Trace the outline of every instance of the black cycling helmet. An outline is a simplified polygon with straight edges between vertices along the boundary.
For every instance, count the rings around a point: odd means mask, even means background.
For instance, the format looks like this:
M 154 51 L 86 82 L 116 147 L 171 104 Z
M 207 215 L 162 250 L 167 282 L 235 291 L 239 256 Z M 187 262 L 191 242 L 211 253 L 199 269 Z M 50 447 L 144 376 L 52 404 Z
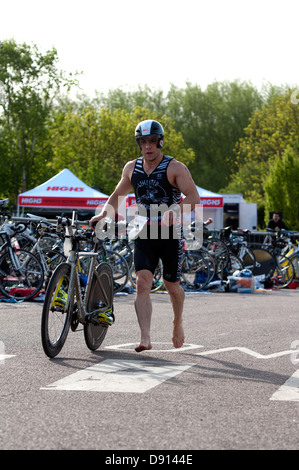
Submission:
M 140 148 L 139 141 L 139 139 L 143 137 L 148 137 L 153 135 L 157 135 L 158 137 L 157 147 L 162 149 L 164 136 L 164 131 L 162 126 L 158 121 L 152 120 L 146 120 L 141 122 L 137 125 L 137 126 L 135 130 L 135 137 L 136 141 Z

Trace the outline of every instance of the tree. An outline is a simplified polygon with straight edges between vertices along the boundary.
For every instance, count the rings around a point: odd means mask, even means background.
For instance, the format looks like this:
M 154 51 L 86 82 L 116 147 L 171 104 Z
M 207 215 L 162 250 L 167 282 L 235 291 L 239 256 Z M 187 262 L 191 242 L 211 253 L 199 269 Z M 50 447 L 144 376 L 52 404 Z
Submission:
M 43 174 L 44 162 L 47 158 L 47 154 L 41 153 L 42 141 L 47 132 L 46 121 L 52 107 L 54 98 L 60 90 L 61 86 L 70 86 L 74 83 L 73 79 L 64 77 L 63 72 L 59 73 L 56 66 L 58 60 L 57 51 L 53 49 L 43 54 L 39 51 L 36 45 L 18 44 L 13 40 L 0 41 L 0 62 L 1 102 L 0 127 L 2 136 L 5 141 L 5 147 L 1 149 L 2 162 L 5 158 L 5 168 L 1 169 L 1 176 L 10 175 L 10 180 L 4 179 L 6 186 L 1 186 L 1 193 L 8 191 L 9 195 L 15 202 L 19 192 L 27 190 L 29 186 L 35 183 Z M 11 187 L 6 188 L 8 180 Z
M 292 148 L 294 158 L 298 155 L 299 117 L 299 106 L 292 103 L 290 96 L 292 91 L 290 90 L 281 96 L 276 96 L 269 102 L 263 105 L 261 109 L 256 111 L 253 115 L 248 126 L 245 130 L 245 137 L 240 139 L 235 148 L 236 156 L 236 169 L 229 184 L 226 188 L 227 192 L 241 192 L 247 201 L 257 202 L 260 208 L 265 208 L 265 185 L 269 183 L 269 175 L 275 176 L 272 173 L 273 166 L 280 169 L 283 158 L 287 158 L 285 151 L 289 156 L 291 151 L 286 149 Z M 278 198 L 281 193 L 281 185 L 276 187 Z M 283 177 L 289 179 L 290 173 L 286 172 Z M 287 179 L 284 184 L 288 186 L 289 182 Z M 296 222 L 293 218 L 292 226 Z M 271 192 L 273 201 L 273 192 Z M 260 223 L 264 223 L 263 219 Z
M 164 116 L 160 116 L 141 107 L 137 107 L 131 112 L 121 109 L 116 109 L 112 112 L 106 108 L 97 109 L 92 106 L 74 110 L 70 107 L 67 113 L 57 112 L 53 117 L 49 130 L 49 144 L 52 148 L 53 157 L 47 166 L 54 172 L 60 171 L 64 168 L 68 168 L 87 184 L 98 188 L 109 195 L 121 177 L 122 169 L 126 162 L 138 157 L 140 153 L 135 141 L 134 134 L 137 123 L 145 119 L 155 119 L 161 122 L 165 131 L 165 152 L 176 157 L 189 166 L 194 156 L 193 150 L 185 148 L 184 142 L 181 134 L 176 132 L 173 127 L 172 121 Z
M 166 112 L 167 106 L 166 99 L 162 90 L 159 89 L 155 90 L 146 85 L 143 86 L 138 86 L 137 90 L 130 91 L 126 91 L 120 88 L 109 90 L 107 96 L 102 93 L 98 93 L 93 103 L 95 106 L 107 108 L 112 112 L 118 109 L 122 109 L 131 112 L 137 107 L 149 110 L 149 111 L 163 116 Z
M 284 159 L 290 158 L 290 151 L 295 158 L 294 165 L 298 154 L 299 118 L 299 106 L 291 102 L 291 89 L 282 95 L 274 94 L 274 97 L 259 110 L 254 113 L 248 126 L 245 130 L 245 137 L 240 139 L 235 148 L 236 162 L 235 170 L 225 191 L 233 193 L 242 193 L 246 200 L 258 203 L 259 215 L 259 225 L 264 227 L 265 219 L 269 218 L 265 210 L 279 209 L 273 207 L 275 200 L 279 208 L 283 206 L 282 201 L 279 202 L 283 190 L 294 183 L 287 178 L 293 178 L 293 172 L 284 172 L 284 181 L 274 187 L 268 177 L 277 179 L 277 173 L 287 164 L 287 160 L 282 163 Z M 287 216 L 294 226 L 298 213 L 295 207 L 286 205 L 293 213 Z M 266 185 L 267 187 L 268 197 L 266 193 Z M 272 172 L 275 167 L 275 174 Z
M 262 98 L 252 84 L 236 82 L 214 82 L 204 91 L 197 85 L 187 83 L 185 89 L 178 89 L 173 84 L 167 96 L 167 114 L 172 118 L 175 128 L 182 133 L 186 146 L 191 147 L 195 153 L 195 159 L 190 169 L 197 184 L 211 190 L 218 191 L 225 186 L 234 167 L 233 150 L 236 143 L 244 133 L 244 128 L 247 126 L 252 113 L 262 105 Z
M 264 186 L 266 199 L 265 212 L 265 225 L 267 224 L 269 212 L 272 211 L 279 210 L 283 212 L 283 219 L 289 230 L 299 230 L 299 223 L 298 219 L 299 207 L 299 148 L 293 148 L 289 145 L 285 150 L 281 157 L 277 156 L 275 158 L 271 165 L 269 173 L 265 180 Z

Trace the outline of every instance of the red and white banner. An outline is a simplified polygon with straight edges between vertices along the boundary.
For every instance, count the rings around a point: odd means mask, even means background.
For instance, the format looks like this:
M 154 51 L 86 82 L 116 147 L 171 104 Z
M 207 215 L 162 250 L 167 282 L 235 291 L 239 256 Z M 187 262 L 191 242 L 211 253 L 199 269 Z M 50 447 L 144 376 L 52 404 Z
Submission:
M 71 172 L 67 169 L 63 169 L 60 173 L 41 185 L 18 196 L 18 205 L 25 207 L 53 208 L 94 209 L 99 205 L 103 205 L 107 200 L 108 196 L 90 187 L 84 183 Z
M 223 198 L 221 197 L 200 197 L 200 201 L 203 206 L 203 207 L 216 208 L 222 208 L 223 206 Z
M 39 197 L 21 196 L 21 194 L 18 198 L 18 202 L 19 206 L 32 207 L 65 208 L 86 208 L 93 209 L 100 205 L 104 204 L 107 200 L 107 198 L 83 198 L 75 197 L 77 198 L 59 196 L 54 198 L 52 197 Z

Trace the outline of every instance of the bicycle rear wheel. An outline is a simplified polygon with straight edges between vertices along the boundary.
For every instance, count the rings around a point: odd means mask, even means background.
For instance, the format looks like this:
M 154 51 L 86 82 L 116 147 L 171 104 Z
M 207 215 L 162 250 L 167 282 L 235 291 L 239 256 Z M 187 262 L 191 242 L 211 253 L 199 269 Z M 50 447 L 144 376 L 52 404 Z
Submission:
M 248 269 L 252 271 L 255 268 L 256 264 L 256 259 L 254 253 L 251 249 L 246 248 L 246 251 L 244 251 L 244 255 L 242 257 L 240 252 L 239 251 L 238 255 L 242 262 L 245 269 Z
M 66 311 L 66 306 L 68 295 L 71 295 L 70 288 L 70 277 L 71 267 L 66 263 L 62 263 L 55 270 L 48 285 L 43 306 L 41 326 L 41 333 L 42 343 L 44 351 L 48 357 L 53 358 L 60 352 L 66 340 L 69 331 L 73 302 L 70 302 L 68 309 Z
M 275 269 L 271 278 L 273 280 L 275 288 L 285 288 L 292 282 L 294 278 L 295 270 L 292 261 L 288 258 L 284 256 L 281 255 L 276 257 L 277 265 Z
M 188 288 L 195 288 L 198 290 L 203 290 L 208 284 L 210 280 L 210 268 L 209 264 L 205 258 L 200 254 L 196 252 L 187 252 L 184 254 L 181 277 Z
M 96 270 L 96 274 L 93 279 L 87 306 L 87 311 L 91 313 L 93 311 L 100 308 L 107 309 L 111 308 L 113 311 L 113 298 L 114 294 L 113 287 L 113 274 L 111 266 L 108 263 L 104 262 L 97 266 Z M 96 324 L 90 321 L 84 324 L 84 336 L 86 344 L 89 349 L 94 351 L 100 347 L 107 333 L 109 327 L 100 323 Z
M 44 252 L 44 258 L 46 265 L 46 270 L 44 282 L 45 288 L 46 290 L 49 281 L 53 273 L 57 266 L 66 261 L 66 256 L 60 252 L 51 250 L 51 251 Z
M 209 254 L 213 256 L 215 263 L 215 270 L 218 276 L 223 272 L 228 265 L 230 257 L 229 249 L 228 248 L 224 242 L 216 238 L 211 237 L 213 238 L 209 238 L 205 244 L 205 246 L 208 250 Z
M 295 271 L 295 276 L 299 278 L 299 258 L 298 253 L 296 250 L 295 253 L 290 256 L 287 256 L 287 258 L 291 260 L 293 264 Z
M 129 277 L 129 268 L 126 260 L 121 254 L 116 251 L 112 250 L 106 250 L 106 260 L 112 268 L 114 284 L 113 289 L 114 287 L 114 294 L 123 290 L 126 285 L 127 285 Z
M 213 279 L 216 273 L 216 266 L 214 257 L 213 257 L 205 247 L 202 247 L 198 252 L 202 255 L 207 262 L 208 262 L 210 270 L 209 282 L 211 282 Z
M 242 260 L 236 255 L 235 255 L 232 253 L 230 253 L 230 258 L 227 269 L 227 275 L 230 275 L 234 273 L 235 271 L 242 270 L 244 267 Z
M 255 257 L 256 262 L 255 266 L 252 271 L 253 276 L 262 275 L 268 276 L 272 275 L 275 269 L 276 265 L 275 259 L 272 255 L 271 253 L 264 249 L 261 248 L 252 250 Z
M 18 249 L 13 251 L 12 256 L 14 257 L 13 261 L 9 252 L 4 253 L 0 258 L 0 291 L 5 297 L 18 300 L 29 300 L 39 293 L 43 286 L 44 274 L 43 268 L 38 258 L 31 253 L 24 250 Z

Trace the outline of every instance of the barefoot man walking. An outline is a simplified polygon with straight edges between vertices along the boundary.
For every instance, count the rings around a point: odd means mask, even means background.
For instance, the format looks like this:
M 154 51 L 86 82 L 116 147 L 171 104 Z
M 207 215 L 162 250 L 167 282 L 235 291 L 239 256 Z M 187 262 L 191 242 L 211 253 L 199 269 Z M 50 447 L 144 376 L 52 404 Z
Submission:
M 174 158 L 163 154 L 161 150 L 163 146 L 164 132 L 162 125 L 158 122 L 153 120 L 147 120 L 139 123 L 136 128 L 135 133 L 136 141 L 141 151 L 141 157 L 127 163 L 124 167 L 121 179 L 100 213 L 92 218 L 89 222 L 91 226 L 95 223 L 116 212 L 121 202 L 133 189 L 135 194 L 139 214 L 147 217 L 147 223 L 135 240 L 134 255 L 134 260 L 136 275 L 136 291 L 135 308 L 141 333 L 140 344 L 135 348 L 136 352 L 152 349 L 150 333 L 152 310 L 152 305 L 150 294 L 155 270 L 160 257 L 163 264 L 163 276 L 164 284 L 169 294 L 174 314 L 172 338 L 173 346 L 178 349 L 184 345 L 183 309 L 185 294 L 179 282 L 182 264 L 183 249 L 182 236 L 182 225 L 183 213 L 193 211 L 196 205 L 200 204 L 200 199 L 194 182 L 186 166 Z

